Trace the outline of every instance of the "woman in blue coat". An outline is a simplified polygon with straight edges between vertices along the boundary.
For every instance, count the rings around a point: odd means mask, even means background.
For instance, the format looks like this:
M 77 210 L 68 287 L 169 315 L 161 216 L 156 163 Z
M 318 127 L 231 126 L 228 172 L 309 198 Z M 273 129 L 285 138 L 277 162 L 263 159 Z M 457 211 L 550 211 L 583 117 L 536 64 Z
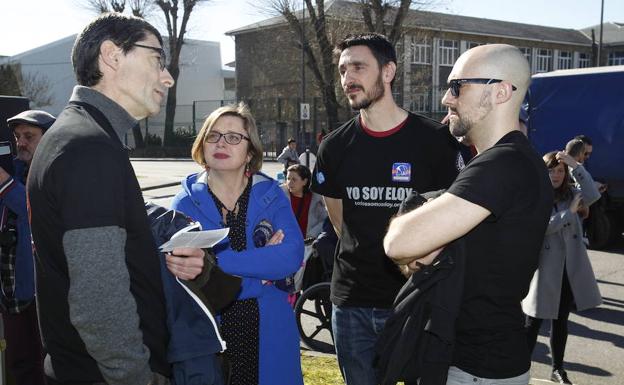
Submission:
M 226 240 L 214 248 L 219 266 L 226 272 L 243 278 L 242 288 L 236 301 L 221 313 L 221 331 L 227 346 L 225 353 L 230 365 L 231 385 L 302 385 L 298 334 L 293 311 L 287 300 L 287 292 L 281 290 L 273 283 L 293 275 L 301 265 L 303 256 L 303 240 L 289 203 L 276 181 L 259 172 L 262 165 L 262 148 L 254 120 L 245 104 L 220 107 L 207 118 L 192 147 L 192 158 L 206 170 L 189 176 L 182 183 L 182 191 L 175 196 L 172 207 L 200 222 L 204 230 L 229 227 L 230 231 Z

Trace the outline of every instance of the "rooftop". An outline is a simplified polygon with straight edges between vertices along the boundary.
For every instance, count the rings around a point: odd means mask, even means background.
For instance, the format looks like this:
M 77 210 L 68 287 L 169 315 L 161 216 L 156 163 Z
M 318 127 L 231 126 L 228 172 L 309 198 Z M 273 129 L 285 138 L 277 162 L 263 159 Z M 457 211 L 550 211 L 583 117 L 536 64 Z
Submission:
M 509 38 L 565 44 L 584 45 L 591 46 L 591 39 L 581 31 L 575 30 L 487 19 L 433 12 L 410 9 L 403 26 L 435 31 L 454 32 L 486 36 L 497 36 Z M 332 0 L 325 3 L 325 12 L 328 19 L 363 21 L 360 6 L 357 2 L 342 0 Z M 226 32 L 226 35 L 235 35 L 285 24 L 285 19 L 281 16 L 276 16 L 236 29 Z M 389 24 L 396 11 L 392 10 L 385 16 Z M 301 9 L 294 14 L 301 19 Z

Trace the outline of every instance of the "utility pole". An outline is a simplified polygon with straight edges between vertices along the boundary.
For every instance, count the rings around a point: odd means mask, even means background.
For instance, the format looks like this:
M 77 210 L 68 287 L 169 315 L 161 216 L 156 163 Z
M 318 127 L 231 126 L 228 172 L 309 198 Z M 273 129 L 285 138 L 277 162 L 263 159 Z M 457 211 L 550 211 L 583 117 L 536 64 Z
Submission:
M 301 56 L 301 96 L 300 111 L 301 133 L 303 141 L 303 146 L 304 150 L 308 146 L 306 138 L 306 121 L 303 117 L 302 111 L 306 96 L 305 89 L 305 47 L 306 43 L 305 36 L 305 9 L 306 5 L 305 0 L 302 0 L 302 11 L 301 34 L 301 41 L 302 45 Z
M 598 51 L 597 66 L 601 66 L 601 58 L 602 52 L 601 54 L 602 49 L 603 35 L 603 25 L 604 5 L 604 0 L 601 0 L 601 9 L 600 28 L 599 43 L 598 47 Z

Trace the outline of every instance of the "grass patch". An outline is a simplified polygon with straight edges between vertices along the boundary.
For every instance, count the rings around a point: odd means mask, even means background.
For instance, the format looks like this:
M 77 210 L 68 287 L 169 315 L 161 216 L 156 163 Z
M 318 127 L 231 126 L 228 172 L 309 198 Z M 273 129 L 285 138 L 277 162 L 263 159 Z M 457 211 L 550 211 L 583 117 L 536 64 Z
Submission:
M 303 375 L 305 385 L 337 385 L 344 384 L 337 362 L 336 358 L 332 356 L 312 356 L 302 355 L 301 359 Z M 396 384 L 399 385 L 404 385 L 403 381 Z
M 301 358 L 304 382 L 305 385 L 330 385 L 343 384 L 342 377 L 338 367 L 336 357 L 321 356 L 323 357 L 302 355 Z

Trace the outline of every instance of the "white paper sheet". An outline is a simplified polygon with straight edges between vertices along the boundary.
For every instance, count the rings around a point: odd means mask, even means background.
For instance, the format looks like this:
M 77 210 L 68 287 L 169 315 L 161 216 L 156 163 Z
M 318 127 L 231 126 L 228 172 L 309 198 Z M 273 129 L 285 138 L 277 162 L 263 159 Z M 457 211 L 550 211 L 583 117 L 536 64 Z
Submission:
M 160 246 L 160 251 L 165 252 L 171 251 L 175 248 L 181 247 L 202 248 L 208 248 L 213 246 L 226 237 L 229 232 L 229 228 L 217 229 L 218 230 L 195 231 L 188 231 L 198 227 L 189 227 L 186 228 L 173 235 L 171 239 Z

